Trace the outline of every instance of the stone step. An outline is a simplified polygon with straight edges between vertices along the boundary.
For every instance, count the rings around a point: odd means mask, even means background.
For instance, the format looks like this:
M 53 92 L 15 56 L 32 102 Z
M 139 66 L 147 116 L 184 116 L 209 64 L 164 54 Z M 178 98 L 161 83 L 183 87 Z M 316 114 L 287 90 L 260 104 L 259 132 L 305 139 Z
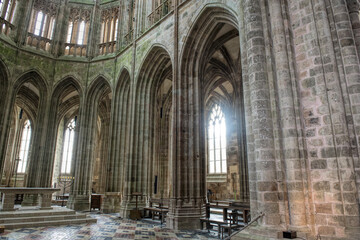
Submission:
M 0 211 L 0 219 L 7 218 L 20 218 L 36 216 L 43 216 L 62 215 L 74 215 L 76 212 L 73 210 L 65 208 L 59 207 L 55 207 L 51 210 L 46 210 L 28 209 L 23 209 L 16 211 L 3 211 L 5 212 Z
M 33 215 L 28 217 L 24 217 L 4 218 L 0 218 L 0 223 L 1 225 L 5 224 L 16 223 L 22 222 L 20 223 L 34 222 L 55 221 L 59 220 L 76 219 L 84 219 L 88 216 L 85 214 L 71 214 L 67 215 L 53 215 L 39 216 L 35 216 Z
M 52 221 L 38 222 L 30 222 L 14 223 L 2 224 L 5 228 L 6 229 L 27 228 L 40 227 L 48 226 L 52 226 L 67 225 L 79 224 L 96 223 L 97 221 L 97 219 L 92 218 L 88 217 L 90 218 L 76 219 L 56 220 Z

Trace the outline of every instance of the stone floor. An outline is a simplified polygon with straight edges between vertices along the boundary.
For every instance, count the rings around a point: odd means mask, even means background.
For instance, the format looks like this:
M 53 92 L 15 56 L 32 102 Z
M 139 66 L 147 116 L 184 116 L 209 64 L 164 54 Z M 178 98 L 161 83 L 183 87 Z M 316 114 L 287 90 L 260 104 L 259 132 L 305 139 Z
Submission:
M 97 224 L 70 225 L 66 226 L 52 227 L 26 228 L 21 229 L 7 230 L 4 233 L 0 234 L 0 239 L 13 240 L 35 240 L 39 239 L 60 240 L 75 240 L 79 239 L 84 240 L 103 240 L 126 239 L 144 239 L 165 240 L 188 239 L 218 239 L 214 232 L 209 234 L 207 231 L 176 231 L 166 228 L 159 223 L 151 220 L 136 221 L 119 219 L 118 215 L 107 214 L 91 213 L 90 216 L 98 219 Z

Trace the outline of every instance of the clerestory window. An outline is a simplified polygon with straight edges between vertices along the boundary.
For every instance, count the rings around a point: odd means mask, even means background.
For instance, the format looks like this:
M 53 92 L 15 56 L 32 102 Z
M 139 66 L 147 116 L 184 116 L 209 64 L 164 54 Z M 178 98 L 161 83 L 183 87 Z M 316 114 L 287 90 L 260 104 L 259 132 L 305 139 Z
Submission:
M 39 12 L 38 13 L 36 19 L 34 34 L 38 36 L 40 35 L 40 32 L 42 32 L 42 34 L 41 34 L 42 36 L 44 31 L 41 31 L 42 29 L 42 27 L 44 19 L 44 15 L 41 11 Z
M 219 174 L 226 173 L 227 171 L 226 145 L 226 124 L 224 115 L 222 110 L 220 106 L 216 104 L 213 107 L 209 116 L 208 127 L 208 174 Z
M 16 1 L 14 0 L 10 0 L 7 2 L 3 0 L 0 0 L 0 14 L 1 18 L 5 19 L 8 22 L 12 23 L 13 22 L 14 12 L 15 14 Z
M 74 117 L 69 123 L 65 131 L 64 140 L 64 144 L 62 156 L 61 169 L 61 173 L 64 174 L 70 174 L 71 170 L 72 157 L 74 142 L 75 131 L 76 121 Z
M 33 11 L 31 21 L 30 21 L 28 30 L 30 34 L 48 39 L 48 40 L 52 40 L 53 38 L 55 23 L 56 14 L 52 12 L 48 12 L 41 10 L 39 10 L 34 8 Z
M 23 127 L 21 141 L 19 153 L 19 161 L 17 171 L 19 173 L 25 173 L 28 160 L 29 151 L 31 136 L 31 124 L 29 120 L 26 120 Z
M 77 44 L 82 45 L 84 44 L 85 27 L 85 21 L 81 21 L 80 25 L 79 26 L 78 36 L 77 40 Z

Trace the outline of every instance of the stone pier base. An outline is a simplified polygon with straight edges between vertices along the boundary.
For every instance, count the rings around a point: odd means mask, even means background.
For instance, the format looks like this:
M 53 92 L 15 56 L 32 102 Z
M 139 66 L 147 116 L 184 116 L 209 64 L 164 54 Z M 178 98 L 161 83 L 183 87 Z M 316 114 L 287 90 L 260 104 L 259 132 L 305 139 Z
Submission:
M 90 195 L 73 195 L 75 196 L 70 196 L 67 206 L 68 208 L 73 209 L 77 211 L 89 211 L 90 209 Z
M 104 213 L 116 213 L 120 212 L 121 208 L 121 193 L 119 192 L 109 192 L 105 193 L 105 196 L 103 200 L 102 206 L 101 208 Z

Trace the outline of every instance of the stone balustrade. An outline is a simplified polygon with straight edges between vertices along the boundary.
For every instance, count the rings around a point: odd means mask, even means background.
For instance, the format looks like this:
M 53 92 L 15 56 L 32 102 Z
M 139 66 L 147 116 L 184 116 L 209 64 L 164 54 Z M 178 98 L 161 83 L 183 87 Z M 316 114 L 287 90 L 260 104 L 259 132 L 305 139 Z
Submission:
M 50 48 L 52 44 L 52 40 L 41 36 L 36 35 L 32 33 L 28 32 L 27 39 L 27 45 L 34 47 L 37 49 L 41 49 L 45 51 L 50 51 Z
M 0 17 L 0 31 L 6 35 L 9 35 L 10 31 L 14 29 L 15 27 L 14 25 L 4 19 L 5 18 Z
M 115 52 L 116 50 L 116 41 L 110 41 L 112 42 L 108 42 L 99 44 L 99 55 L 102 55 Z
M 82 45 L 71 43 L 65 43 L 65 55 L 69 56 L 80 57 L 86 57 L 86 53 L 87 45 Z
M 2 202 L 2 207 L 1 211 L 12 211 L 16 210 L 14 207 L 15 195 L 18 194 L 27 194 L 40 195 L 40 204 L 39 209 L 42 210 L 48 210 L 52 209 L 51 204 L 51 198 L 53 193 L 61 190 L 58 188 L 32 188 L 4 187 L 0 187 L 0 192 L 3 193 Z

